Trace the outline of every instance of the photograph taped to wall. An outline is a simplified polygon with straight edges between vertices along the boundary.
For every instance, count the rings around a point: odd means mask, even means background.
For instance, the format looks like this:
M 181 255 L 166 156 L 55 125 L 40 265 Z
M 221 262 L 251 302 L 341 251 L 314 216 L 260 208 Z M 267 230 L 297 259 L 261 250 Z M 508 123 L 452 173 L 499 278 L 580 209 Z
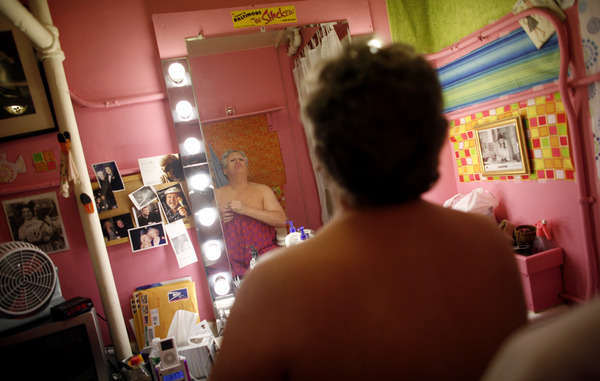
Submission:
M 474 128 L 479 156 L 482 162 L 482 176 L 507 175 L 513 175 L 530 174 L 530 168 L 529 160 L 522 122 L 519 116 L 475 126 Z
M 540 15 L 532 14 L 520 19 L 519 22 L 534 44 L 539 50 L 552 35 L 555 31 L 555 28 L 547 18 Z M 560 7 L 556 4 L 554 0 L 518 0 L 512 8 L 512 13 L 517 14 L 527 9 L 535 7 L 549 9 L 563 21 L 565 20 L 566 16 Z
M 167 183 L 184 181 L 185 177 L 184 178 L 183 168 L 178 154 L 174 153 L 170 154 L 138 159 L 142 180 L 144 185 L 155 185 Z
M 154 223 L 162 223 L 163 221 L 160 208 L 158 204 L 157 200 L 156 200 L 139 209 L 132 207 L 132 211 L 136 219 L 136 227 L 139 227 Z
M 48 254 L 60 251 L 68 250 L 69 246 L 58 203 L 57 197 L 55 192 L 46 193 L 17 199 L 3 201 L 3 206 L 13 240 L 28 242 L 37 246 Z
M 108 162 L 100 163 L 96 164 L 92 164 L 96 178 L 100 188 L 110 186 L 110 189 L 115 192 L 122 191 L 125 189 L 124 183 L 121 176 L 115 161 Z
M 103 219 L 101 219 L 101 224 L 104 237 L 105 241 L 110 241 L 128 238 L 128 230 L 134 228 L 134 226 L 131 215 L 132 214 L 127 213 Z
M 134 252 L 140 251 L 166 245 L 168 244 L 163 225 L 161 222 L 157 224 L 153 224 L 137 228 L 129 229 L 128 233 L 131 244 L 132 250 Z
M 168 224 L 172 223 L 178 220 L 186 218 L 191 215 L 189 204 L 186 197 L 183 189 L 181 183 L 176 183 L 168 186 L 163 189 L 157 190 L 156 191 L 162 211 L 166 218 Z
M 171 224 L 165 225 L 165 229 L 177 258 L 179 269 L 198 261 L 197 255 L 190 239 L 183 221 L 179 220 Z
M 133 192 L 129 194 L 129 197 L 133 203 L 136 208 L 140 210 L 145 206 L 156 200 L 157 196 L 154 190 L 151 186 L 144 185 Z
M 45 133 L 58 131 L 44 81 L 43 69 L 36 59 L 35 52 L 29 39 L 7 19 L 0 15 L 0 74 L 0 104 L 0 141 L 5 141 Z
M 114 192 L 113 195 L 115 198 L 115 205 L 119 205 L 111 209 L 107 209 L 107 206 L 101 196 L 101 190 L 97 182 L 92 182 L 92 187 L 98 210 L 100 221 L 110 218 L 115 224 L 119 218 L 123 218 L 125 222 L 123 223 L 131 228 L 134 228 L 135 213 L 131 214 L 131 211 L 134 206 L 129 194 L 130 191 L 138 189 L 143 185 L 139 174 L 122 177 L 125 189 L 123 192 Z M 110 246 L 127 242 L 129 239 L 128 233 L 124 237 L 120 234 L 120 238 L 105 241 L 106 246 Z M 149 191 L 153 193 L 152 189 Z

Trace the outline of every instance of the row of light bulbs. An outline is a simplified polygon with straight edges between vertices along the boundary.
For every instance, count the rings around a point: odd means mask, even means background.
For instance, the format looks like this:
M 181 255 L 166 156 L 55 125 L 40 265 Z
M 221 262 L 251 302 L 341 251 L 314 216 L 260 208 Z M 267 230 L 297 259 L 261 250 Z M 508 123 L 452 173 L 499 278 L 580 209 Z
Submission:
M 167 88 L 181 88 L 187 86 L 191 86 L 191 80 L 188 69 L 180 62 L 185 59 L 180 59 L 167 64 L 166 71 Z M 225 247 L 222 239 L 211 239 L 201 243 L 201 250 L 203 254 L 205 267 L 208 267 L 224 259 Z M 207 274 L 209 284 L 213 289 L 214 295 L 223 296 L 231 293 L 233 284 L 230 272 L 221 272 L 214 274 Z M 198 205 L 192 205 L 196 210 L 194 213 L 199 224 L 206 227 L 210 227 L 219 222 L 219 216 L 218 209 L 212 206 L 208 206 L 198 209 Z M 192 98 L 193 103 L 185 99 L 180 99 L 174 106 L 175 112 L 180 119 L 185 122 L 193 120 L 195 114 L 195 102 Z M 192 190 L 191 192 L 198 191 L 205 191 L 212 186 L 212 179 L 208 173 L 204 172 L 190 176 L 187 181 Z M 185 155 L 193 156 L 202 152 L 202 142 L 196 137 L 191 136 L 186 138 L 183 143 L 183 148 Z

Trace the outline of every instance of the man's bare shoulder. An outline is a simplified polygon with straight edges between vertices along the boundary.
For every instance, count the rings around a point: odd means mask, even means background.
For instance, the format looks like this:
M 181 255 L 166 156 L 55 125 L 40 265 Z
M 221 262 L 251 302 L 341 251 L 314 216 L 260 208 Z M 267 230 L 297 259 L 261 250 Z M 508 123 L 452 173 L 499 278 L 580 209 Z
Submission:
M 271 187 L 265 184 L 250 182 L 249 185 L 253 188 L 251 189 L 259 190 L 262 192 L 268 191 L 272 192 L 273 191 Z
M 215 189 L 216 194 L 222 194 L 226 193 L 231 190 L 231 186 L 228 184 L 227 184 L 223 186 Z

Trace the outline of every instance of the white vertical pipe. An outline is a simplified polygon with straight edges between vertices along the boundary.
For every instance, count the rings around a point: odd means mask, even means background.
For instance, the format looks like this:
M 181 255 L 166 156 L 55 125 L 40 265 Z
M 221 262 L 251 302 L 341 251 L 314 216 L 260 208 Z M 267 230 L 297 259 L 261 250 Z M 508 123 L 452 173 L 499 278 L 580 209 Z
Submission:
M 95 275 L 116 355 L 120 361 L 129 357 L 132 353 L 120 304 L 97 211 L 90 215 L 79 200 L 79 195 L 86 192 L 93 200 L 93 193 L 74 113 L 63 65 L 64 55 L 59 46 L 57 29 L 52 25 L 48 4 L 46 0 L 29 0 L 33 13 L 40 19 L 40 23 L 16 0 L 1 0 L 0 5 L 0 11 L 17 27 L 32 40 L 42 53 L 42 59 L 59 127 L 62 132 L 70 132 L 71 146 L 70 152 L 79 177 L 74 182 L 74 192 Z

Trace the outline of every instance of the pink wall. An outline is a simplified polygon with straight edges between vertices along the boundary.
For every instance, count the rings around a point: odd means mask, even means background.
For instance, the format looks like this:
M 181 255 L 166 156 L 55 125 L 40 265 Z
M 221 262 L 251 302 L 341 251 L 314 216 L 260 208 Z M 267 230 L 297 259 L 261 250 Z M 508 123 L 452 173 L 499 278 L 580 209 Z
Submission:
M 54 25 L 59 29 L 61 47 L 65 54 L 64 67 L 71 92 L 86 102 L 85 106 L 74 102 L 75 114 L 90 175 L 91 164 L 114 160 L 124 175 L 139 172 L 137 159 L 178 151 L 172 124 L 152 22 L 152 14 L 229 7 L 243 7 L 243 2 L 231 0 L 165 2 L 161 0 L 134 1 L 107 0 L 100 2 L 49 0 Z M 123 313 L 126 319 L 130 319 L 129 297 L 136 286 L 190 275 L 195 282 L 201 319 L 214 319 L 203 266 L 199 263 L 179 269 L 170 246 L 145 251 L 138 254 L 133 254 L 128 243 L 107 248 Z M 71 249 L 50 255 L 57 269 L 64 298 L 86 296 L 92 299 L 100 314 L 104 313 L 74 198 L 64 199 L 59 196 L 59 203 Z M 32 163 L 32 153 L 50 150 L 58 157 L 60 152 L 54 133 L 0 144 L 0 152 L 6 152 L 8 161 L 15 161 L 19 154 L 26 160 L 27 173 L 18 176 L 15 182 L 0 185 L 0 200 L 14 199 L 33 194 L 58 191 L 58 171 L 36 173 Z M 304 20 L 322 20 L 323 15 L 330 17 L 339 9 L 344 9 L 344 17 L 355 19 L 370 19 L 369 24 L 389 40 L 389 27 L 384 0 L 354 1 L 331 0 L 324 8 L 311 9 L 309 1 L 299 2 Z M 12 240 L 5 218 L 0 218 L 0 240 L 4 242 Z M 106 324 L 101 322 L 105 343 L 111 343 Z M 194 230 L 188 230 L 198 253 L 199 249 Z M 267 0 L 263 4 L 275 3 Z
M 532 224 L 544 218 L 550 222 L 552 231 L 552 243 L 564 249 L 565 263 L 562 268 L 565 296 L 574 300 L 586 300 L 597 290 L 598 270 L 595 255 L 589 245 L 598 245 L 598 230 L 584 222 L 587 212 L 583 212 L 580 188 L 589 185 L 591 195 L 597 194 L 597 177 L 587 175 L 577 167 L 576 180 L 572 180 L 492 181 L 459 182 L 456 165 L 452 164 L 453 177 L 456 182 L 456 192 L 466 194 L 476 188 L 485 188 L 499 200 L 500 205 L 495 211 L 497 220 L 507 219 L 516 225 L 523 224 Z M 590 168 L 594 168 L 594 163 L 590 139 L 586 137 L 586 132 L 591 131 L 588 120 L 581 116 L 587 108 L 587 93 L 581 88 L 575 90 L 574 101 L 580 116 L 568 120 L 570 150 L 575 162 L 580 161 L 576 154 L 583 150 L 588 153 L 581 161 Z M 568 16 L 566 26 L 570 36 L 568 51 L 574 52 L 573 64 L 578 70 L 571 69 L 577 74 L 570 73 L 580 78 L 582 53 L 578 29 L 578 21 L 577 6 L 566 10 Z M 464 38 L 459 44 L 465 48 L 458 50 L 447 49 L 431 56 L 437 58 L 439 67 L 462 56 L 475 47 L 481 46 L 478 36 L 482 32 L 478 31 Z M 467 116 L 472 116 L 479 112 L 533 98 L 533 91 L 513 95 L 499 101 L 491 102 L 496 105 L 479 106 L 454 112 L 448 117 L 454 120 Z M 600 208 L 597 203 L 591 207 L 592 221 L 600 215 Z M 496 30 L 500 35 L 519 26 L 516 22 L 512 25 Z M 586 245 L 586 230 L 592 232 L 592 240 Z M 465 41 L 470 39 L 477 41 L 471 48 Z M 555 85 L 554 90 L 548 89 L 546 95 L 558 90 Z M 563 93 L 562 97 L 565 101 L 569 95 Z M 494 39 L 488 36 L 485 41 Z M 495 29 L 490 26 L 483 29 Z M 582 139 L 576 139 L 581 134 Z

